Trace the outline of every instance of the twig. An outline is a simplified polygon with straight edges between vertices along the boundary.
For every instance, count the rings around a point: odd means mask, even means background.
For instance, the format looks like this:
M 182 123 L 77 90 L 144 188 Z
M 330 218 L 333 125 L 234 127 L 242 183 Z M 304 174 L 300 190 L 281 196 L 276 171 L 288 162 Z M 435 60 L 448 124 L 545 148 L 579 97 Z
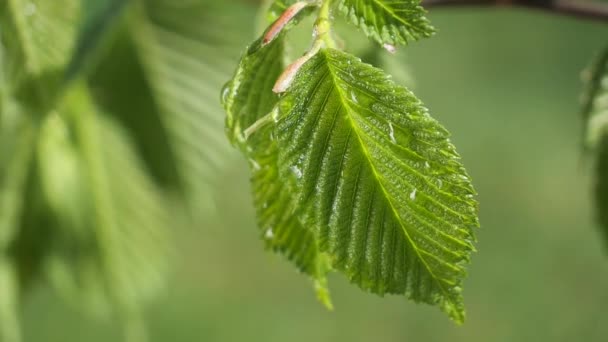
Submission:
M 422 5 L 426 8 L 446 7 L 469 6 L 476 6 L 514 7 L 529 8 L 557 14 L 581 18 L 582 19 L 593 20 L 601 22 L 608 23 L 608 5 L 596 2 L 564 0 L 467 0 L 423 0 Z

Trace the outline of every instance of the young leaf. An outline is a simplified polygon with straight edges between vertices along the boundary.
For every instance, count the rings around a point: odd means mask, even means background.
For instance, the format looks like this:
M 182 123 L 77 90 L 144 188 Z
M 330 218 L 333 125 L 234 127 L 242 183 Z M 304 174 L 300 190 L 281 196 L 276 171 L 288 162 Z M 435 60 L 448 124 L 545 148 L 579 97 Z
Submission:
M 255 124 L 261 124 L 266 118 L 272 120 L 268 115 L 279 98 L 270 90 L 283 69 L 284 41 L 282 34 L 270 43 L 263 47 L 261 38 L 253 43 L 242 58 L 233 78 L 227 83 L 222 93 L 222 102 L 227 113 L 226 126 L 227 134 L 232 142 L 240 147 L 250 162 L 252 176 L 251 180 L 258 224 L 267 247 L 283 254 L 297 266 L 299 270 L 309 275 L 315 281 L 318 297 L 328 307 L 332 307 L 326 287 L 326 274 L 329 270 L 327 259 L 319 250 L 313 235 L 302 224 L 297 217 L 295 205 L 289 190 L 279 176 L 277 166 L 278 151 L 276 142 L 271 139 L 269 127 L 261 127 L 245 142 L 245 130 Z
M 420 0 L 341 0 L 339 4 L 340 11 L 345 15 L 350 22 L 362 29 L 366 35 L 377 42 L 382 45 L 387 44 L 391 46 L 398 44 L 407 44 L 418 39 L 431 36 L 435 31 L 428 20 L 425 16 L 425 11 L 420 5 Z
M 430 116 L 420 102 L 406 89 L 396 85 L 381 71 L 347 54 L 331 49 L 323 49 L 302 67 L 295 80 L 278 104 L 280 113 L 275 134 L 279 147 L 279 175 L 290 180 L 290 188 L 304 212 L 301 217 L 307 228 L 313 230 L 322 251 L 330 255 L 333 267 L 346 273 L 351 281 L 363 288 L 379 294 L 390 293 L 404 294 L 411 299 L 437 305 L 458 323 L 464 321 L 464 307 L 461 294 L 461 284 L 466 272 L 464 268 L 474 248 L 472 228 L 478 225 L 474 190 L 445 129 Z
M 583 106 L 582 112 L 585 125 L 585 148 L 592 149 L 598 146 L 605 135 L 608 134 L 608 47 L 598 56 L 589 69 L 584 72 L 587 79 L 585 92 L 583 94 Z
M 224 87 L 222 91 L 222 103 L 227 114 L 226 121 L 226 132 L 231 142 L 235 144 L 244 142 L 244 131 L 264 116 L 270 113 L 278 98 L 271 90 L 274 83 L 279 76 L 283 69 L 284 41 L 282 35 L 266 46 L 262 46 L 262 39 L 256 40 L 249 48 L 241 60 L 233 77 Z

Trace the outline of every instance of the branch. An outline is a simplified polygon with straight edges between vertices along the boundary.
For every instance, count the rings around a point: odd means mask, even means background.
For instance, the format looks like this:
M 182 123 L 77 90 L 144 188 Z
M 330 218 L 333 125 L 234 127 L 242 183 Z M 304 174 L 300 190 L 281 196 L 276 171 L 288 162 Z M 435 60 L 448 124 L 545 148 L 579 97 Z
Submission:
M 557 14 L 581 18 L 581 19 L 594 20 L 600 22 L 608 23 L 608 5 L 592 2 L 565 0 L 472 0 L 423 0 L 422 4 L 424 8 L 446 7 L 469 6 L 479 6 L 514 7 L 529 8 Z

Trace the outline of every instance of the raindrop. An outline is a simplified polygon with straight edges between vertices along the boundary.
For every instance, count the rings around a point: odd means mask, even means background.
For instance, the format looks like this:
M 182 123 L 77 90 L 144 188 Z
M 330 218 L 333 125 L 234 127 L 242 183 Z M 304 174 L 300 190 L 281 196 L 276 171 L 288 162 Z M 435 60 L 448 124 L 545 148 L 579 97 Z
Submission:
M 437 182 L 437 187 L 441 189 L 443 185 L 443 183 L 441 179 L 438 179 Z
M 301 170 L 298 166 L 294 165 L 290 167 L 291 172 L 295 175 L 297 179 L 300 179 L 302 176 L 303 175 Z
M 264 237 L 269 240 L 273 238 L 274 236 L 274 234 L 272 228 L 268 228 L 265 232 Z
M 229 81 L 222 87 L 221 94 L 221 104 L 225 106 L 229 96 L 231 89 L 231 82 Z
M 428 161 L 425 161 L 424 166 L 426 169 L 430 168 L 430 165 Z
M 278 106 L 275 106 L 272 110 L 270 114 L 272 119 L 274 123 L 278 123 L 279 119 L 280 111 Z
M 396 52 L 396 48 L 395 46 L 391 44 L 385 43 L 383 46 L 384 49 L 390 53 L 394 54 Z
M 261 169 L 260 165 L 255 160 L 250 158 L 249 161 L 249 162 L 251 166 L 254 171 L 257 171 Z
M 352 103 L 358 104 L 358 101 L 357 96 L 355 92 L 351 90 L 350 94 L 351 100 L 354 102 Z
M 396 144 L 397 142 L 394 135 L 394 129 L 392 123 L 389 123 L 389 136 L 392 143 Z
M 416 198 L 417 189 L 415 187 L 414 190 L 411 192 L 409 198 L 410 196 L 410 200 L 414 201 Z

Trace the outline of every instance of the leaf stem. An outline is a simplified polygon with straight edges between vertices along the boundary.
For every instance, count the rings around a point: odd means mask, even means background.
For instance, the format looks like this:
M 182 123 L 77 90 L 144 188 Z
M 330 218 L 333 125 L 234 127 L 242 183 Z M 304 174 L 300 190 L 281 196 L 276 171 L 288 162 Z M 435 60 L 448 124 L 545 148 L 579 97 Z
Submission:
M 243 131 L 243 137 L 245 141 L 249 139 L 249 137 L 261 128 L 272 122 L 276 121 L 276 118 L 278 114 L 276 106 L 275 109 L 271 112 L 267 114 L 260 118 Z
M 314 25 L 314 30 L 315 42 L 322 41 L 326 47 L 331 48 L 336 48 L 337 44 L 331 35 L 331 20 L 330 22 L 331 7 L 333 4 L 333 0 L 323 0 L 320 7 L 317 18 Z

